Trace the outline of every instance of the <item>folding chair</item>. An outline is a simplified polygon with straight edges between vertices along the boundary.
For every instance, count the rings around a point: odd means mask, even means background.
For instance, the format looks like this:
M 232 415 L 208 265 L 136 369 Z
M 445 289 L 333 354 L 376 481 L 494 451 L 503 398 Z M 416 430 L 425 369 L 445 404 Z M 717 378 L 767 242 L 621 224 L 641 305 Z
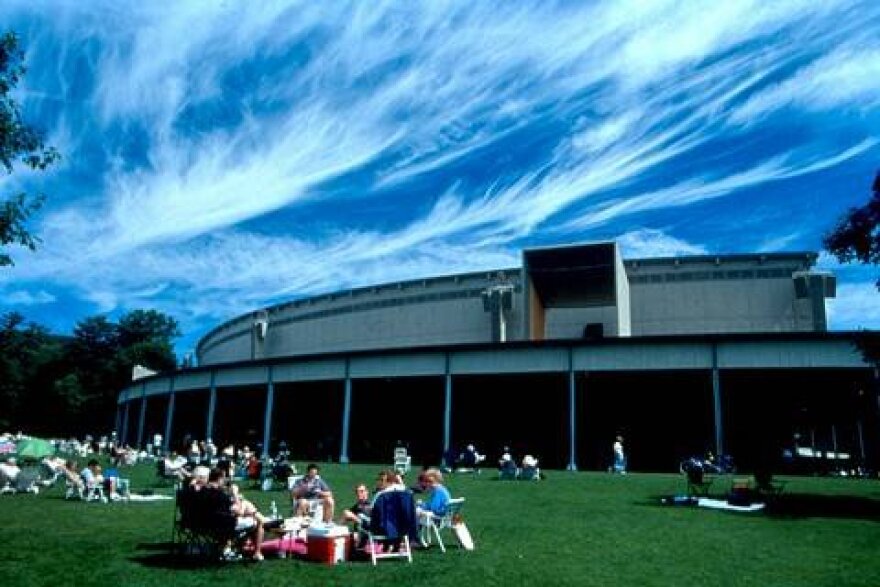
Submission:
M 518 469 L 514 466 L 512 467 L 504 467 L 499 470 L 499 479 L 504 480 L 516 480 L 518 477 Z
M 90 484 L 86 484 L 83 490 L 83 499 L 86 501 L 98 501 L 105 502 L 107 501 L 101 481 Z
M 446 513 L 442 516 L 427 516 L 424 528 L 424 541 L 431 545 L 435 537 L 442 552 L 446 551 L 445 545 L 440 534 L 440 530 L 447 529 L 452 530 L 454 525 L 460 517 L 465 500 L 465 497 L 452 499 L 448 502 Z
M 393 466 L 394 470 L 402 474 L 409 472 L 411 465 L 411 457 L 407 453 L 407 449 L 403 447 L 399 447 L 394 449 Z
M 418 540 L 415 503 L 412 493 L 407 490 L 383 492 L 377 495 L 369 517 L 362 515 L 361 531 L 367 539 L 366 548 L 374 567 L 379 559 L 394 558 L 404 558 L 412 564 L 411 539 Z
M 85 500 L 85 488 L 84 484 L 75 482 L 69 478 L 65 480 L 65 499 L 76 499 Z
M 705 476 L 702 468 L 692 467 L 685 471 L 687 479 L 687 492 L 688 496 L 701 497 L 708 497 L 710 488 L 714 480 Z
M 785 481 L 774 480 L 771 473 L 764 471 L 758 471 L 754 474 L 755 486 L 755 491 L 769 499 L 774 499 L 779 497 L 784 490 L 785 485 Z

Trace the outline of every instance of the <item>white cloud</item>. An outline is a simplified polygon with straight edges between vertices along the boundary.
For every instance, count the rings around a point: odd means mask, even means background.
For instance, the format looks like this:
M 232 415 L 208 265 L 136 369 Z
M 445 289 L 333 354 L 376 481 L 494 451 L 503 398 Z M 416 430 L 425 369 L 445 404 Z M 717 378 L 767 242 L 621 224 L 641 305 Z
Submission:
M 873 282 L 838 284 L 836 299 L 827 301 L 829 329 L 836 330 L 878 329 L 880 322 L 880 292 Z
M 259 306 L 269 300 L 377 282 L 518 264 L 516 249 L 540 233 L 574 240 L 635 213 L 680 208 L 835 167 L 877 149 L 870 127 L 834 141 L 817 136 L 760 134 L 755 155 L 739 145 L 746 127 L 785 107 L 804 114 L 791 128 L 808 125 L 821 111 L 844 105 L 865 116 L 876 112 L 877 45 L 846 18 L 855 4 L 847 1 L 733 2 L 635 1 L 559 5 L 541 2 L 493 3 L 351 3 L 263 2 L 258 10 L 236 3 L 175 3 L 57 2 L 49 5 L 13 0 L 3 5 L 13 16 L 30 15 L 41 35 L 64 48 L 36 67 L 54 68 L 62 93 L 70 91 L 69 66 L 80 43 L 93 43 L 86 66 L 95 79 L 78 111 L 63 110 L 53 134 L 69 157 L 60 173 L 89 166 L 88 140 L 100 143 L 108 159 L 91 172 L 97 189 L 49 205 L 38 228 L 46 243 L 31 263 L 16 268 L 16 280 L 57 283 L 106 310 L 146 303 L 159 304 L 196 324 Z M 620 236 L 631 256 L 691 254 L 712 250 L 710 237 L 695 245 L 666 232 L 638 229 Z M 766 236 L 765 247 L 784 246 L 798 235 L 787 226 Z M 323 183 L 338 177 L 346 185 L 339 194 L 317 192 Z M 528 152 L 490 169 L 513 146 Z M 82 189 L 76 176 L 66 178 L 66 190 Z
M 652 229 L 640 229 L 619 235 L 616 239 L 621 249 L 624 258 L 651 258 L 670 257 L 690 255 L 704 255 L 709 252 L 705 247 L 687 242 L 669 235 L 660 230 Z
M 831 110 L 838 111 L 852 107 L 858 112 L 876 111 L 880 104 L 880 87 L 876 82 L 880 75 L 880 46 L 866 48 L 862 46 L 857 49 L 850 47 L 842 48 L 799 70 L 795 75 L 756 94 L 735 110 L 731 117 L 732 122 L 750 122 L 788 106 L 809 111 Z M 877 45 L 877 38 L 867 40 Z
M 41 290 L 35 292 L 24 290 L 15 290 L 4 294 L 3 298 L 7 304 L 15 306 L 30 306 L 50 303 L 56 301 L 56 297 L 48 292 Z

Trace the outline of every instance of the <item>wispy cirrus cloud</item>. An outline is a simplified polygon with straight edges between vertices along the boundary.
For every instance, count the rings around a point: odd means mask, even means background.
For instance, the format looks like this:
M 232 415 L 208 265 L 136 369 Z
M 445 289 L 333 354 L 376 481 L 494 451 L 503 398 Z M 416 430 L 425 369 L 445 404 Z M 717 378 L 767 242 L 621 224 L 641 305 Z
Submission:
M 41 290 L 34 292 L 23 290 L 12 291 L 7 292 L 5 298 L 6 303 L 13 306 L 29 306 L 43 304 L 47 304 L 56 301 L 56 297 L 48 292 Z
M 587 240 L 617 235 L 630 255 L 647 256 L 717 251 L 720 234 L 678 235 L 667 217 L 709 205 L 741 219 L 749 207 L 725 207 L 735 195 L 774 209 L 798 204 L 773 197 L 774 189 L 865 163 L 878 152 L 877 39 L 869 33 L 880 25 L 880 9 L 848 0 L 767 2 L 604 2 L 585 5 L 544 2 L 406 5 L 391 2 L 322 4 L 280 1 L 262 2 L 259 10 L 228 3 L 51 2 L 38 9 L 23 0 L 7 0 L 4 9 L 27 33 L 30 67 L 23 99 L 28 111 L 39 116 L 66 155 L 45 186 L 54 192 L 38 226 L 46 245 L 15 270 L 16 282 L 62 286 L 101 311 L 153 304 L 186 319 L 185 328 L 204 331 L 212 320 L 285 298 L 369 283 L 517 264 L 519 248 L 533 242 Z M 816 247 L 823 226 L 803 220 L 796 228 L 768 227 L 753 246 Z M 25 186 L 41 181 L 40 175 L 14 179 Z M 829 199 L 827 218 L 845 207 Z M 0 276 L 0 288 L 11 292 L 13 278 Z

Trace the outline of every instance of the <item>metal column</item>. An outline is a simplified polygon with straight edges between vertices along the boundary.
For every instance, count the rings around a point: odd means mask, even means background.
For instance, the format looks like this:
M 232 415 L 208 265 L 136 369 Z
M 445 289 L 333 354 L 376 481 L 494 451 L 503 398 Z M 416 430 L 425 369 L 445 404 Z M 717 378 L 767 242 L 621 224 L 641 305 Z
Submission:
M 170 441 L 172 430 L 173 417 L 175 405 L 174 378 L 172 375 L 169 381 L 169 399 L 168 410 L 166 420 L 165 435 L 163 439 L 163 451 L 168 454 L 169 451 Z
M 339 459 L 340 463 L 345 464 L 349 463 L 348 447 L 349 443 L 349 431 L 350 421 L 351 399 L 352 387 L 350 373 L 350 361 L 347 357 L 345 364 L 344 403 L 342 425 L 342 435 L 340 456 Z
M 216 386 L 216 372 L 212 370 L 210 374 L 209 395 L 209 405 L 207 414 L 206 433 L 205 438 L 208 440 L 213 440 L 214 415 L 216 407 L 216 397 L 217 393 Z
M 122 445 L 123 441 L 121 437 L 122 427 L 122 419 L 123 409 L 121 404 L 118 404 L 117 407 L 116 417 L 114 431 L 118 444 Z
M 715 440 L 715 454 L 720 455 L 724 454 L 723 436 L 723 419 L 721 398 L 720 377 L 718 365 L 718 354 L 717 343 L 712 342 L 712 383 L 714 414 Z
M 576 385 L 575 374 L 573 368 L 573 350 L 570 346 L 568 349 L 568 368 L 569 390 L 569 427 L 570 425 L 569 451 L 570 459 L 566 470 L 573 471 L 577 471 L 576 458 Z
M 139 451 L 143 448 L 143 439 L 147 402 L 146 393 L 146 383 L 142 383 L 141 407 L 140 412 L 136 446 Z
M 131 401 L 127 397 L 124 407 L 124 415 L 122 425 L 121 436 L 120 441 L 123 445 L 127 443 L 127 439 L 129 416 L 129 410 Z
M 443 459 L 449 451 L 451 446 L 451 430 L 452 408 L 452 378 L 450 370 L 450 358 L 449 353 L 445 353 L 445 397 L 444 401 L 443 440 Z
M 271 430 L 274 399 L 273 365 L 268 366 L 267 387 L 267 395 L 264 422 L 263 449 L 261 457 L 267 458 L 269 454 L 269 447 L 271 436 Z

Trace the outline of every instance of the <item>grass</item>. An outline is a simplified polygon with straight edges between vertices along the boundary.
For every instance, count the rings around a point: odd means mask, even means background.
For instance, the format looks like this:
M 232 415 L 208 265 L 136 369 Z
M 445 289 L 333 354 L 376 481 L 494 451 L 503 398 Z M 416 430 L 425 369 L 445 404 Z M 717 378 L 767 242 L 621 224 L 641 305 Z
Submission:
M 268 559 L 263 564 L 231 563 L 219 566 L 185 565 L 167 556 L 174 502 L 97 504 L 65 501 L 60 487 L 37 495 L 0 496 L 0 547 L 5 585 L 115 585 L 138 586 L 362 585 L 370 584 L 466 586 L 565 585 L 699 585 L 704 586 L 799 585 L 880 585 L 880 486 L 876 481 L 823 478 L 789 478 L 784 499 L 776 513 L 741 514 L 697 508 L 659 506 L 658 496 L 683 492 L 686 483 L 680 475 L 576 473 L 550 471 L 545 482 L 498 481 L 490 471 L 478 476 L 451 476 L 447 483 L 454 496 L 466 496 L 465 517 L 478 548 L 473 553 L 452 548 L 444 555 L 437 548 L 415 552 L 413 565 L 397 560 L 382 562 L 376 569 L 363 562 L 329 566 L 295 560 Z M 323 475 L 334 488 L 339 506 L 349 506 L 356 481 L 372 481 L 379 467 L 363 465 L 325 465 Z M 157 488 L 153 467 L 144 465 L 127 470 L 135 490 L 153 489 L 170 493 L 170 488 Z M 262 492 L 245 487 L 245 494 L 266 511 L 273 498 L 284 512 L 288 502 L 284 491 Z M 722 494 L 730 482 L 718 479 L 712 488 Z

